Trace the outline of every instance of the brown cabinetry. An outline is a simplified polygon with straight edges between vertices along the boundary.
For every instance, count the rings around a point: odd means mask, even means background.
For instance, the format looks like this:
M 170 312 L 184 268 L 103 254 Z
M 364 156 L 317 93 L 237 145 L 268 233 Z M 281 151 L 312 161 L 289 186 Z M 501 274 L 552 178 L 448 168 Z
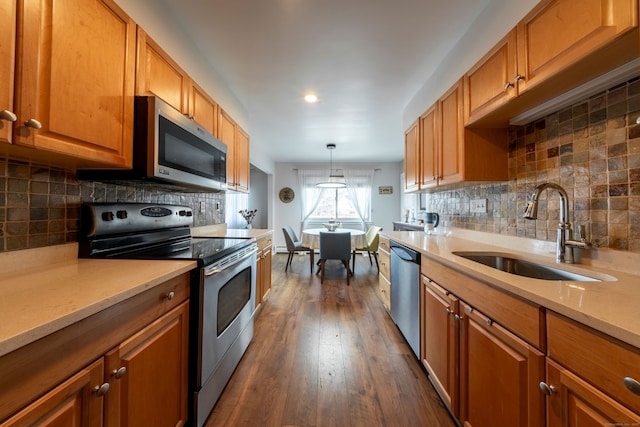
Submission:
M 465 426 L 488 427 L 501 425 L 536 426 L 544 426 L 544 398 L 537 388 L 541 378 L 544 378 L 544 354 L 528 344 L 491 319 L 467 304 L 462 304 L 462 318 L 460 368 L 460 388 L 461 392 L 460 419 Z
M 218 130 L 218 138 L 227 145 L 227 189 L 243 192 L 249 192 L 250 166 L 250 156 L 249 158 L 250 146 L 249 137 L 223 109 L 219 109 Z
M 207 93 L 194 82 L 192 81 L 189 99 L 190 107 L 189 109 L 191 118 L 209 132 L 213 135 L 217 135 L 218 114 L 219 114 L 218 105 Z
M 111 0 L 71 0 L 57 3 L 49 0 L 39 2 L 17 1 L 17 29 L 15 87 L 14 112 L 16 116 L 11 136 L 7 137 L 7 121 L 2 122 L 3 139 L 12 141 L 15 146 L 10 152 L 18 157 L 32 158 L 69 167 L 86 166 L 110 166 L 131 167 L 132 152 L 133 102 L 135 70 L 135 23 Z M 2 50 L 9 50 L 14 39 L 10 36 L 2 42 Z M 13 26 L 13 21 L 3 20 L 2 32 Z M 4 5 L 0 13 L 11 15 L 11 6 Z M 6 62 L 12 55 L 6 51 L 2 61 Z M 4 86 L 12 83 L 2 82 L 0 91 L 5 92 Z M 9 77 L 14 74 L 10 71 L 4 77 Z M 2 106 L 0 110 L 11 108 Z
M 547 381 L 543 387 L 547 392 L 549 426 L 563 426 L 580 425 L 574 420 L 590 420 L 593 424 L 585 425 L 632 425 L 640 423 L 640 350 L 623 343 L 562 316 L 549 312 L 547 316 L 548 342 Z
M 426 189 L 439 185 L 444 185 L 468 181 L 499 181 L 508 179 L 508 146 L 506 129 L 466 129 L 463 124 L 463 85 L 461 79 L 440 98 L 435 105 L 428 109 L 420 118 L 405 134 L 405 191 L 410 191 Z
M 465 74 L 465 124 L 483 126 L 506 126 L 510 118 L 607 72 L 639 56 L 638 27 L 638 3 L 634 0 L 543 0 L 522 19 L 513 30 Z
M 187 421 L 187 375 L 189 274 L 185 273 L 8 354 L 0 358 L 0 426 L 24 426 L 79 425 L 86 426 L 152 425 L 181 426 Z
M 0 75 L 4 76 L 0 80 L 0 142 L 12 142 L 12 137 L 13 121 L 17 120 L 14 109 L 13 101 L 14 91 L 15 47 L 16 35 L 16 1 L 5 1 L 0 3 L 0 20 L 3 24 L 0 28 L 0 38 L 3 42 L 0 45 Z
M 543 426 L 545 417 L 544 397 L 537 387 L 544 375 L 544 335 L 542 331 L 544 323 L 544 312 L 541 308 L 496 289 L 423 256 L 421 264 L 421 359 L 436 389 L 453 414 L 466 426 L 478 427 L 504 425 Z
M 271 289 L 272 254 L 273 242 L 272 232 L 267 237 L 263 237 L 257 240 L 258 249 L 257 258 L 256 289 L 256 307 L 258 307 L 266 300 Z
M 390 276 L 390 244 L 388 238 L 380 236 L 379 239 L 378 257 L 379 267 L 379 271 L 378 294 L 381 299 L 383 304 L 387 311 L 390 311 L 390 297 L 391 293 Z
M 426 277 L 422 275 L 421 300 L 421 356 L 422 362 L 429 374 L 429 378 L 442 398 L 455 416 L 459 417 L 459 382 L 458 377 L 459 355 L 459 337 L 460 329 L 459 300 L 453 295 Z
M 189 115 L 188 97 L 191 82 L 187 74 L 154 40 L 150 38 L 142 28 L 138 26 L 137 31 L 137 53 L 136 76 L 136 95 L 145 96 L 149 95 L 158 97 L 183 114 Z

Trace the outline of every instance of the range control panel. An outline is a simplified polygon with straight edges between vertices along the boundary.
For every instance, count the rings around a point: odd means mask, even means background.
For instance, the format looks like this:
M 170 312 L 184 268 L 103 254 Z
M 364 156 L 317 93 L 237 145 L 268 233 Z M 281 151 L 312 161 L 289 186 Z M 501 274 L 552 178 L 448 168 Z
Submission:
M 85 204 L 82 208 L 82 226 L 84 237 L 90 237 L 148 231 L 162 229 L 189 226 L 193 226 L 193 210 L 187 206 L 160 204 L 128 203 L 117 203 L 115 204 Z

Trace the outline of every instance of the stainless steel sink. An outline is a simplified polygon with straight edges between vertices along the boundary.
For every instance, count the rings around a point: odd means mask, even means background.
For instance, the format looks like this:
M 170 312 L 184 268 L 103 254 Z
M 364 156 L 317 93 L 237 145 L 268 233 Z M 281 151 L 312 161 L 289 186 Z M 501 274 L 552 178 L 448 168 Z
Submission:
M 461 252 L 453 252 L 453 254 L 490 267 L 509 273 L 521 276 L 545 280 L 585 281 L 603 281 L 600 279 L 553 267 L 539 264 L 521 259 L 513 258 L 507 255 L 503 254 L 476 252 Z

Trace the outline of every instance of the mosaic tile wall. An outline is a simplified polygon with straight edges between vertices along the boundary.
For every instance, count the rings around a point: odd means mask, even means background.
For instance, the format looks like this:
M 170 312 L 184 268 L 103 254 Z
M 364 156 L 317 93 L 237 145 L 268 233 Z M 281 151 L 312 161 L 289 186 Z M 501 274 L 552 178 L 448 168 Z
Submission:
M 527 125 L 510 129 L 509 156 L 509 182 L 472 185 L 466 184 L 427 194 L 427 211 L 436 211 L 450 225 L 469 229 L 555 241 L 559 215 L 559 198 L 556 192 L 547 190 L 540 196 L 538 220 L 524 220 L 522 214 L 530 193 L 539 184 L 546 182 L 558 183 L 567 191 L 569 198 L 569 222 L 585 225 L 588 237 L 595 246 L 640 252 L 640 126 L 635 122 L 640 115 L 640 79 L 634 79 L 591 97 Z M 470 201 L 479 198 L 487 198 L 487 213 L 470 213 Z
M 105 184 L 96 182 L 77 181 L 74 174 L 68 171 L 20 161 L 0 158 L 0 252 L 47 246 L 79 241 L 80 205 L 84 202 L 147 202 L 185 205 L 194 208 L 194 226 L 223 223 L 225 200 L 224 193 L 186 193 L 170 191 L 165 187 L 146 183 L 126 185 Z M 205 214 L 199 213 L 199 204 L 203 200 L 206 204 Z M 220 204 L 220 210 L 216 211 L 214 207 L 216 202 Z

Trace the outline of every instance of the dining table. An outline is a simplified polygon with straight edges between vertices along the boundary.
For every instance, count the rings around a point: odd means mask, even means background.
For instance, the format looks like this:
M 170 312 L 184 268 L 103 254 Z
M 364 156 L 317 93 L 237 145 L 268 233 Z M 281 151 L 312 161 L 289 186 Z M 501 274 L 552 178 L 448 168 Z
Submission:
M 366 241 L 365 232 L 361 230 L 342 228 L 338 228 L 334 231 L 329 231 L 325 228 L 321 227 L 322 228 L 317 228 L 303 229 L 301 239 L 302 245 L 314 249 L 319 249 L 319 238 L 320 232 L 334 233 L 347 232 L 351 233 L 351 249 L 352 251 L 358 248 L 366 247 Z

